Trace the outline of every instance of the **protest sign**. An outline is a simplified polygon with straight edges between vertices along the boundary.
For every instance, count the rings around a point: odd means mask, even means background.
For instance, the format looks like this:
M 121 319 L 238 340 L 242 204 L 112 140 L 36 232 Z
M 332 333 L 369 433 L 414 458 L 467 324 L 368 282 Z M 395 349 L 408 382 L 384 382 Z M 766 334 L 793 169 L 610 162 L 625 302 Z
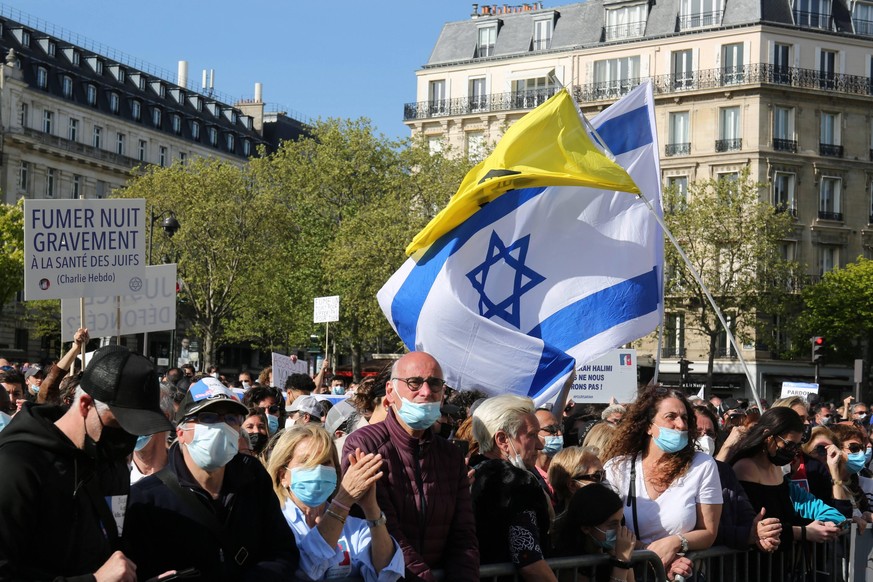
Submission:
M 340 296 L 331 296 L 327 297 L 314 298 L 314 314 L 313 323 L 325 323 L 334 322 L 339 320 L 339 306 Z
M 121 321 L 120 332 L 123 335 L 127 334 L 173 330 L 176 324 L 176 296 L 177 270 L 175 264 L 146 267 L 141 288 L 138 292 L 121 295 Z M 85 326 L 92 337 L 118 335 L 118 310 L 115 296 L 107 297 L 85 297 Z M 62 338 L 71 339 L 80 325 L 79 301 L 75 299 L 62 299 Z
M 25 271 L 25 299 L 55 299 L 71 297 L 113 296 L 131 292 L 138 292 L 142 289 L 145 264 L 145 199 L 107 200 L 36 200 L 26 199 L 24 203 Z
M 783 382 L 780 398 L 784 398 L 794 396 L 800 396 L 807 399 L 810 394 L 817 394 L 819 389 L 819 385 L 815 383 Z
M 298 372 L 295 368 L 295 364 L 290 357 L 277 353 L 272 353 L 272 373 L 273 385 L 283 391 L 286 380 L 292 373 Z
M 636 399 L 637 391 L 637 358 L 635 349 L 615 349 L 601 357 L 577 367 L 577 376 L 569 392 L 569 398 L 578 403 L 609 403 L 612 397 L 619 402 L 630 402 Z

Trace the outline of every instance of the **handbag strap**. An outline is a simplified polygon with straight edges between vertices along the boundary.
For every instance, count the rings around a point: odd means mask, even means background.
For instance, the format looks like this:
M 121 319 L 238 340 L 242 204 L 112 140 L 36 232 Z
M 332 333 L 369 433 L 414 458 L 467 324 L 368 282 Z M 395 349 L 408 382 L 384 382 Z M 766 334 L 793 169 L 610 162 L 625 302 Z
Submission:
M 636 496 L 636 465 L 637 455 L 635 455 L 631 461 L 630 483 L 629 485 L 627 505 L 632 508 L 632 515 L 633 527 L 635 535 L 638 540 L 640 539 L 638 524 Z
M 249 555 L 248 550 L 234 541 L 225 525 L 220 522 L 215 514 L 203 505 L 192 491 L 181 486 L 175 473 L 166 466 L 154 475 L 162 482 L 190 509 L 199 523 L 215 534 L 224 550 L 228 552 L 240 567 L 244 564 Z

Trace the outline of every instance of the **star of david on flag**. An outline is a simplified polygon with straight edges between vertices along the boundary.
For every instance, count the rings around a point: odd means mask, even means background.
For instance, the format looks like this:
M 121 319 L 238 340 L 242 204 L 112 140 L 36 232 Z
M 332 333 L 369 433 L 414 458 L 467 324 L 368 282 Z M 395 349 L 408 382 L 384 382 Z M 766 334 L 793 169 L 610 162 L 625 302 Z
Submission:
M 660 183 L 651 86 L 646 83 L 601 113 L 591 123 L 614 159 L 595 145 L 570 95 L 564 90 L 511 126 L 492 154 L 469 173 L 448 205 L 414 238 L 407 251 L 412 255 L 378 293 L 379 305 L 408 349 L 430 352 L 440 363 L 448 383 L 458 389 L 478 389 L 490 394 L 511 393 L 529 395 L 540 405 L 554 398 L 575 367 L 651 332 L 660 322 L 663 243 L 661 230 L 645 204 L 633 195 L 640 192 L 660 209 Z

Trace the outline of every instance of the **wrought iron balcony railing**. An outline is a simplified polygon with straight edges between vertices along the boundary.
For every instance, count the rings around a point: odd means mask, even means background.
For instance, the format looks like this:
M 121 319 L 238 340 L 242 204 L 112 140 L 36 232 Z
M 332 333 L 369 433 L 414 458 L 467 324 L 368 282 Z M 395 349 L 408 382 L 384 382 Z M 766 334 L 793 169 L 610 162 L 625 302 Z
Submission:
M 551 38 L 545 38 L 543 39 L 535 39 L 532 44 L 532 49 L 535 51 L 539 51 L 546 50 L 550 47 Z
M 818 219 L 837 221 L 843 221 L 843 213 L 839 212 L 834 212 L 819 210 L 818 213 Z
M 793 153 L 797 153 L 797 141 L 777 138 L 773 138 L 773 149 L 779 151 L 784 151 Z
M 684 346 L 674 346 L 664 345 L 661 350 L 661 358 L 667 358 L 684 357 L 685 352 Z
M 404 121 L 446 116 L 452 116 L 502 111 L 522 110 L 531 109 L 541 104 L 556 93 L 560 87 L 516 92 L 510 92 L 468 97 L 404 104 Z
M 63 137 L 51 135 L 32 128 L 9 128 L 8 132 L 22 134 L 42 144 L 64 150 L 72 154 L 91 158 L 125 167 L 131 168 L 143 163 L 138 160 L 99 148 L 67 139 Z
M 720 139 L 715 141 L 715 152 L 723 152 L 740 150 L 742 147 L 742 138 L 735 138 L 733 139 Z
M 785 213 L 797 218 L 797 211 L 792 200 L 792 202 L 777 202 L 775 205 L 775 211 L 778 213 Z
M 856 34 L 860 35 L 869 36 L 873 36 L 873 21 L 861 19 L 853 18 L 854 29 Z
M 833 30 L 833 19 L 832 15 L 826 13 L 795 10 L 793 13 L 796 25 L 803 27 L 827 30 Z
M 609 26 L 604 26 L 604 37 L 606 41 L 620 40 L 624 39 L 641 37 L 645 31 L 646 21 L 633 22 Z
M 821 156 L 836 157 L 843 157 L 844 149 L 842 145 L 819 143 L 819 153 Z
M 478 44 L 476 50 L 476 58 L 491 57 L 494 53 L 495 44 Z
M 691 143 L 675 143 L 673 144 L 665 144 L 665 156 L 689 155 Z
M 718 11 L 714 12 L 702 12 L 694 14 L 682 15 L 678 17 L 678 22 L 679 30 L 683 31 L 696 28 L 718 26 L 721 24 L 723 11 Z

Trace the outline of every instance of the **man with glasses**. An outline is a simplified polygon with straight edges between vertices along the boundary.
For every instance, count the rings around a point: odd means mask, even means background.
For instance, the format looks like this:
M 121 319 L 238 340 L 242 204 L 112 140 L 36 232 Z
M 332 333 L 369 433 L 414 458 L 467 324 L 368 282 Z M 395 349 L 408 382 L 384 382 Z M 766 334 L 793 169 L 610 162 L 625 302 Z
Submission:
M 382 477 L 377 485 L 377 498 L 386 516 L 388 530 L 402 548 L 406 565 L 406 580 L 433 580 L 432 570 L 444 569 L 448 581 L 479 581 L 479 555 L 466 466 L 462 450 L 434 434 L 433 425 L 439 417 L 446 386 L 440 365 L 431 355 L 423 352 L 410 352 L 398 360 L 392 368 L 390 380 L 386 383 L 386 401 L 389 409 L 385 420 L 360 428 L 349 435 L 343 447 L 342 466 L 344 472 L 349 466 L 349 455 L 359 449 L 365 453 L 379 453 L 383 459 Z
M 827 426 L 832 423 L 834 414 L 830 403 L 820 403 L 814 406 L 815 416 L 814 424 L 818 426 Z
M 563 449 L 563 434 L 561 426 L 557 419 L 551 412 L 549 408 L 536 409 L 535 415 L 539 423 L 538 437 L 543 449 L 538 451 L 535 469 L 541 485 L 551 498 L 555 494 L 548 480 L 548 470 L 553 456 Z
M 133 486 L 124 529 L 125 544 L 138 567 L 137 577 L 144 580 L 170 570 L 197 569 L 201 580 L 287 580 L 293 577 L 299 561 L 299 554 L 293 536 L 282 514 L 268 474 L 256 458 L 238 453 L 241 427 L 247 409 L 230 390 L 211 376 L 192 384 L 176 414 L 177 441 L 168 451 L 168 466 L 156 474 L 144 478 Z M 160 551 L 153 545 L 160 539 Z

